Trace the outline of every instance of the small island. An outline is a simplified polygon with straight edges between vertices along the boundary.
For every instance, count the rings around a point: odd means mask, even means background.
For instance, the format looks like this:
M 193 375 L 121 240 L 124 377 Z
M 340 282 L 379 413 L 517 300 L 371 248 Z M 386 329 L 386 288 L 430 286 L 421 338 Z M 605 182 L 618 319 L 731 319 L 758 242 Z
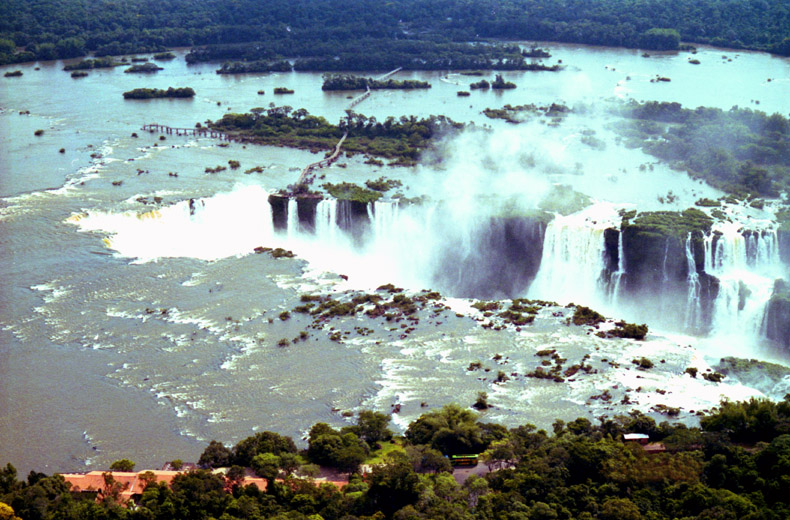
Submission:
M 4 77 L 21 77 L 24 73 L 20 70 L 14 70 L 16 71 L 11 71 L 5 72 Z
M 154 73 L 164 69 L 153 63 L 145 62 L 145 63 L 133 65 L 124 71 L 126 73 Z
M 516 84 L 512 82 L 505 81 L 501 74 L 497 74 L 494 81 L 490 84 L 492 89 L 516 89 Z
M 294 90 L 283 87 L 278 87 L 274 88 L 274 94 L 294 94 Z
M 190 98 L 194 97 L 195 93 L 193 89 L 189 87 L 177 88 L 169 87 L 167 90 L 161 89 L 139 88 L 128 91 L 123 93 L 124 99 L 144 99 L 167 98 Z
M 175 59 L 176 55 L 171 52 L 161 52 L 153 55 L 153 59 L 156 60 L 171 60 Z
M 231 74 L 254 73 L 277 72 L 290 72 L 292 68 L 291 64 L 287 61 L 283 60 L 279 61 L 275 61 L 255 60 L 257 61 L 245 62 L 240 61 L 230 62 L 226 62 L 215 72 L 218 74 Z
M 399 89 L 403 90 L 418 89 L 426 89 L 431 88 L 430 83 L 424 81 L 414 80 L 397 80 L 389 79 L 381 81 L 371 78 L 367 78 L 346 74 L 326 74 L 323 80 L 322 91 L 357 90 L 362 90 Z
M 88 59 L 82 60 L 77 63 L 66 65 L 63 70 L 65 71 L 84 70 L 103 68 L 111 68 L 123 65 L 124 63 L 115 61 L 109 57 L 103 57 L 105 58 Z
M 74 78 L 80 78 L 87 77 L 89 74 L 85 71 L 80 70 L 78 71 L 74 71 L 71 73 L 71 77 Z

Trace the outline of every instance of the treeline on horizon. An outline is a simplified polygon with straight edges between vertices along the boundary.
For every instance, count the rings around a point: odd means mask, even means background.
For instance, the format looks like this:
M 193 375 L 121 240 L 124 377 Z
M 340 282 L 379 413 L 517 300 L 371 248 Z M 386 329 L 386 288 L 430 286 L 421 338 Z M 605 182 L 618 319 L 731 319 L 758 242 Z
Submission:
M 723 402 L 718 409 L 701 417 L 701 428 L 656 421 L 636 411 L 612 418 L 603 417 L 597 425 L 582 417 L 571 422 L 555 421 L 552 434 L 528 424 L 508 430 L 501 425 L 481 422 L 477 414 L 453 404 L 426 413 L 410 424 L 403 438 L 392 438 L 387 414 L 361 411 L 355 424 L 337 430 L 322 422 L 310 428 L 308 449 L 299 451 L 290 437 L 261 431 L 229 448 L 213 440 L 198 460 L 203 469 L 179 473 L 170 485 L 148 481 L 136 506 L 127 507 L 119 500 L 122 489 L 105 473 L 106 486 L 95 494 L 72 494 L 62 476 L 30 472 L 26 481 L 20 481 L 12 464 L 0 469 L 0 518 L 29 520 L 112 519 L 149 520 L 261 520 L 431 520 L 593 520 L 776 520 L 790 518 L 790 394 L 779 402 L 756 398 L 746 402 Z M 473 475 L 458 485 L 445 455 L 478 453 L 492 471 L 483 477 Z M 293 476 L 297 473 L 315 473 L 317 463 L 351 473 L 348 484 L 342 488 Z M 665 452 L 649 453 L 636 443 L 623 443 L 623 433 L 644 433 L 667 447 Z M 246 467 L 268 481 L 265 492 L 253 485 L 241 486 Z M 388 451 L 366 476 L 358 475 L 359 464 Z M 224 475 L 209 471 L 218 467 L 230 468 Z M 112 465 L 131 467 L 133 463 L 125 459 Z
M 681 0 L 438 0 L 430 2 L 422 0 L 340 0 L 336 1 L 292 0 L 238 0 L 231 3 L 218 0 L 195 2 L 184 0 L 132 0 L 121 2 L 106 0 L 6 0 L 0 4 L 0 64 L 82 56 L 92 51 L 98 56 L 159 51 L 172 47 L 247 44 L 245 59 L 315 57 L 323 66 L 343 48 L 360 59 L 373 57 L 366 47 L 354 44 L 366 39 L 383 42 L 464 43 L 489 38 L 540 40 L 614 46 L 653 48 L 676 48 L 678 41 L 760 50 L 790 56 L 790 5 L 787 0 L 700 0 L 693 2 Z

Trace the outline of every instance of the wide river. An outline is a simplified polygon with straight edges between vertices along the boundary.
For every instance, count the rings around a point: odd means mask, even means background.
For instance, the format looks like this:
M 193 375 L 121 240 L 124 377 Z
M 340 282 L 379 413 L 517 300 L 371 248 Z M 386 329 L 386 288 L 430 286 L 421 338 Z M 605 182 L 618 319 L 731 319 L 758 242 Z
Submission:
M 402 341 L 382 328 L 367 336 L 337 344 L 318 331 L 305 343 L 286 349 L 275 347 L 278 338 L 296 336 L 310 322 L 276 319 L 281 311 L 294 308 L 304 291 L 345 289 L 336 273 L 358 274 L 360 288 L 396 280 L 417 291 L 425 279 L 400 273 L 402 265 L 361 261 L 325 244 L 294 238 L 288 245 L 310 261 L 275 260 L 247 253 L 267 235 L 259 229 L 266 193 L 292 183 L 303 166 L 317 159 L 310 151 L 218 144 L 216 140 L 169 136 L 164 141 L 139 129 L 147 122 L 182 127 L 272 103 L 306 109 L 333 122 L 345 115 L 349 93 L 321 92 L 321 73 L 216 75 L 217 64 L 187 65 L 181 51 L 155 75 L 124 74 L 123 67 L 92 71 L 87 78 L 72 79 L 61 61 L 0 67 L 0 73 L 20 69 L 23 77 L 0 78 L 0 462 L 11 462 L 22 471 L 76 471 L 105 467 L 120 457 L 132 458 L 141 467 L 157 467 L 174 458 L 194 461 L 211 438 L 231 444 L 259 430 L 272 430 L 298 437 L 317 420 L 344 425 L 343 411 L 403 405 L 397 424 L 401 427 L 427 408 L 453 402 L 472 403 L 478 391 L 487 391 L 496 407 L 486 419 L 513 425 L 531 422 L 547 428 L 556 417 L 597 416 L 605 410 L 586 400 L 603 385 L 628 385 L 631 375 L 616 370 L 565 388 L 525 377 L 502 386 L 467 372 L 469 362 L 481 359 L 523 374 L 534 365 L 532 352 L 547 345 L 561 345 L 571 363 L 593 350 L 600 370 L 644 353 L 665 359 L 654 385 L 675 384 L 687 365 L 705 366 L 705 353 L 658 338 L 624 354 L 619 343 L 592 338 L 547 318 L 523 334 L 501 334 L 454 315 L 472 312 L 464 300 L 452 300 L 453 312 Z M 647 173 L 636 168 L 654 159 L 619 146 L 605 108 L 611 99 L 675 101 L 687 106 L 744 107 L 790 116 L 790 60 L 759 53 L 701 48 L 690 65 L 688 53 L 643 55 L 639 51 L 550 44 L 550 65 L 561 59 L 563 71 L 504 73 L 518 89 L 456 96 L 477 78 L 446 72 L 401 72 L 396 78 L 430 81 L 431 90 L 376 92 L 355 110 L 375 118 L 438 115 L 493 128 L 486 138 L 470 131 L 441 145 L 443 167 L 379 168 L 355 157 L 327 171 L 327 179 L 359 182 L 382 175 L 402 178 L 407 195 L 446 192 L 460 205 L 479 193 L 529 196 L 535 185 L 512 180 L 521 170 L 536 169 L 561 181 L 574 169 L 573 187 L 597 199 L 652 209 L 687 207 L 700 197 L 719 193 L 659 164 Z M 515 126 L 481 115 L 486 107 L 559 102 L 588 108 L 558 128 L 540 123 Z M 190 198 L 205 199 L 206 215 L 201 223 L 162 217 L 152 226 L 138 225 L 148 208 L 140 196 L 174 209 Z M 721 390 L 686 380 L 690 388 L 673 402 L 691 411 L 715 404 L 721 394 L 737 397 L 762 394 L 734 383 Z M 198 95 L 192 100 L 125 101 L 120 94 L 134 87 L 192 87 Z M 606 145 L 604 152 L 578 146 L 581 131 L 593 131 Z M 222 164 L 238 159 L 243 168 L 210 176 L 203 169 Z M 412 257 L 420 245 L 403 241 L 389 258 Z M 274 96 L 274 87 L 293 88 L 293 95 Z M 244 169 L 264 165 L 262 174 L 243 175 Z M 657 202 L 671 190 L 676 202 Z M 671 82 L 651 82 L 657 75 L 671 78 Z M 468 172 L 504 172 L 496 177 Z M 659 401 L 644 397 L 645 409 Z M 495 352 L 505 361 L 490 362 Z

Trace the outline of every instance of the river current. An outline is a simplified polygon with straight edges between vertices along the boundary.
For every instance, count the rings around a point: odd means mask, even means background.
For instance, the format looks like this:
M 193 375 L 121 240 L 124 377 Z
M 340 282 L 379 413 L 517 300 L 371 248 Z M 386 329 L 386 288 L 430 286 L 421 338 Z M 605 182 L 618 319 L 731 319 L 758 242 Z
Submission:
M 639 405 L 647 411 L 657 403 L 683 407 L 685 418 L 718 402 L 720 395 L 739 398 L 764 392 L 732 382 L 717 386 L 682 376 L 686 366 L 704 367 L 717 357 L 693 337 L 664 334 L 641 344 L 593 337 L 543 310 L 533 327 L 518 332 L 481 329 L 468 300 L 449 298 L 450 311 L 426 317 L 409 338 L 360 316 L 336 326 L 344 330 L 370 326 L 374 332 L 338 343 L 316 330 L 301 344 L 279 349 L 277 340 L 296 336 L 310 324 L 299 316 L 283 322 L 277 316 L 297 305 L 303 292 L 339 292 L 396 282 L 413 291 L 430 288 L 423 268 L 430 263 L 431 241 L 475 226 L 482 194 L 530 201 L 556 183 L 568 184 L 598 201 L 599 215 L 611 213 L 606 204 L 632 205 L 641 209 L 679 209 L 720 193 L 619 144 L 604 107 L 611 98 L 681 102 L 684 106 L 747 107 L 789 115 L 790 60 L 754 53 L 704 48 L 695 55 L 701 65 L 688 64 L 689 54 L 655 54 L 646 59 L 637 51 L 550 44 L 550 64 L 562 60 L 564 71 L 504 73 L 519 88 L 503 92 L 476 92 L 464 99 L 455 95 L 476 79 L 446 72 L 402 72 L 396 77 L 430 81 L 430 91 L 377 91 L 355 110 L 381 120 L 389 116 L 440 114 L 493 131 L 470 131 L 440 144 L 441 164 L 404 168 L 375 167 L 356 156 L 326 171 L 327 180 L 359 182 L 384 175 L 402 180 L 407 196 L 443 193 L 455 217 L 420 232 L 427 216 L 390 241 L 356 255 L 336 236 L 317 241 L 300 232 L 282 236 L 267 225 L 267 192 L 285 187 L 317 156 L 307 151 L 228 144 L 205 138 L 149 135 L 139 129 L 146 122 L 185 127 L 258 106 L 287 104 L 337 122 L 348 105 L 347 93 L 322 93 L 320 73 L 216 75 L 217 64 L 185 65 L 182 51 L 156 75 L 123 74 L 122 68 L 91 71 L 87 78 L 72 79 L 59 61 L 3 67 L 1 71 L 20 69 L 23 77 L 0 79 L 0 463 L 11 462 L 22 471 L 75 471 L 106 467 L 121 456 L 135 460 L 139 467 L 157 467 L 171 459 L 196 460 L 209 439 L 233 443 L 257 431 L 271 430 L 299 437 L 316 421 L 345 424 L 341 411 L 402 407 L 394 422 L 401 427 L 427 409 L 451 402 L 472 403 L 478 391 L 487 391 L 494 407 L 485 419 L 515 425 L 531 422 L 547 429 L 554 419 L 617 413 L 615 406 L 589 398 L 606 385 L 619 402 L 627 388 L 645 387 L 667 391 L 640 395 Z M 470 362 L 481 360 L 490 371 L 522 374 L 535 368 L 535 350 L 555 347 L 572 363 L 588 361 L 598 374 L 561 385 L 517 376 L 505 384 L 492 384 L 492 374 L 466 370 Z M 588 107 L 556 128 L 542 121 L 516 126 L 482 116 L 485 107 L 558 102 Z M 125 101 L 120 94 L 135 87 L 194 87 L 194 100 Z M 643 376 L 626 369 L 633 356 L 665 360 L 658 371 Z M 258 245 L 284 245 L 299 254 L 294 261 L 249 253 Z M 232 159 L 242 168 L 209 175 L 204 170 Z M 579 136 L 593 131 L 604 147 L 585 147 Z M 200 210 L 190 219 L 187 200 L 196 198 Z M 293 96 L 274 96 L 273 88 L 293 88 Z M 264 166 L 262 173 L 241 173 L 252 166 Z M 672 78 L 671 82 L 650 82 L 657 75 Z

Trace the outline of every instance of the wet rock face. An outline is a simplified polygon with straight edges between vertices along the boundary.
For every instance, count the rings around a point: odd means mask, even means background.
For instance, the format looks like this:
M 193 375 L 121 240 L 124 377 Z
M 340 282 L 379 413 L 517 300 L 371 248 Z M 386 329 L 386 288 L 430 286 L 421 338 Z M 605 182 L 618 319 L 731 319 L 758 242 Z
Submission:
M 774 287 L 774 292 L 768 305 L 766 312 L 764 321 L 766 337 L 778 343 L 786 348 L 790 346 L 790 288 L 787 283 L 781 280 L 777 280 Z
M 478 226 L 470 235 L 450 237 L 449 245 L 441 251 L 434 276 L 437 288 L 455 296 L 486 299 L 519 297 L 525 293 L 538 271 L 543 251 L 545 224 L 536 218 L 526 217 L 510 217 L 506 218 L 490 217 L 486 224 Z
M 679 236 L 633 225 L 624 227 L 622 250 L 626 268 L 621 280 L 619 297 L 636 305 L 643 305 L 646 301 L 659 310 L 663 319 L 670 323 L 685 324 L 698 332 L 706 332 L 711 326 L 714 301 L 718 294 L 719 283 L 717 278 L 704 272 L 704 244 L 701 233 L 692 233 L 691 243 L 691 263 L 698 277 L 696 293 L 699 303 L 694 305 L 696 315 L 689 318 L 689 295 L 690 291 L 689 270 L 689 261 L 686 250 L 686 241 Z M 619 249 L 613 245 L 620 239 L 613 232 L 607 238 L 607 268 L 613 272 L 617 269 L 619 258 L 612 254 Z
M 271 207 L 273 225 L 275 230 L 281 231 L 283 230 L 287 230 L 288 214 L 288 206 L 289 198 L 286 196 L 271 194 L 273 195 L 269 195 L 268 201 Z
M 317 205 L 322 199 L 319 197 L 299 197 L 297 200 L 297 205 L 298 219 L 301 229 L 311 232 L 315 231 Z

